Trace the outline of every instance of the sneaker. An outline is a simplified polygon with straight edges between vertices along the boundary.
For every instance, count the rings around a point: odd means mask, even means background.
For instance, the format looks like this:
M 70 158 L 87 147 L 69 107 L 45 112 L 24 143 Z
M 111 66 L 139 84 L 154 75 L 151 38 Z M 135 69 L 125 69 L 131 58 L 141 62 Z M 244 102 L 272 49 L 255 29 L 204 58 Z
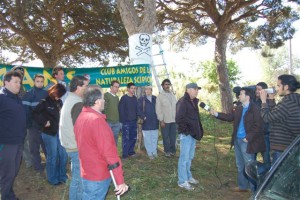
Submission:
M 193 184 L 198 184 L 199 182 L 199 181 L 193 178 L 190 178 L 188 181 L 188 183 Z
M 176 153 L 170 153 L 170 156 L 175 157 L 176 155 Z
M 154 160 L 156 158 L 153 156 L 149 156 L 150 161 L 151 160 Z
M 195 190 L 193 189 L 195 188 L 191 185 L 186 181 L 187 182 L 181 183 L 183 184 L 178 184 L 178 186 L 189 191 Z
M 166 157 L 170 158 L 171 156 L 171 154 L 169 153 L 165 153 L 165 157 Z

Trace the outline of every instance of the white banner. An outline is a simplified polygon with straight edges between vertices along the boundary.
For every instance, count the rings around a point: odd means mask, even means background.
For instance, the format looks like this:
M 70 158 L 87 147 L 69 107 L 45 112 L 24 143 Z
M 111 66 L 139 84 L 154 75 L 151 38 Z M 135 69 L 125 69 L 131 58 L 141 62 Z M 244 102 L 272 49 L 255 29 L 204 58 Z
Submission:
M 139 34 L 135 34 L 129 37 L 129 53 L 130 61 L 131 65 L 140 64 L 151 64 L 152 62 L 152 37 L 150 34 L 144 33 L 137 33 Z

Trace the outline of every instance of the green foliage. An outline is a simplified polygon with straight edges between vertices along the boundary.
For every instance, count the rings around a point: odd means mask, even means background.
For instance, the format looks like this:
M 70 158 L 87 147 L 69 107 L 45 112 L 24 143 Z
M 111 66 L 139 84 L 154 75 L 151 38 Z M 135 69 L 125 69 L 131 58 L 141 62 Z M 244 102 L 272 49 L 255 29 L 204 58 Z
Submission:
M 127 35 L 116 6 L 116 2 L 107 0 L 103 1 L 42 1 L 38 0 L 24 1 L 19 1 L 8 0 L 0 2 L 0 39 L 2 48 L 18 54 L 25 61 L 33 59 L 41 59 L 45 67 L 52 67 L 59 63 L 69 66 L 75 66 L 86 61 L 97 62 L 104 65 L 108 63 L 109 59 L 122 60 L 127 56 Z
M 211 86 L 212 91 L 216 91 L 218 87 L 218 82 L 219 84 L 218 77 L 216 63 L 213 61 L 209 61 L 209 60 L 201 63 L 201 64 L 203 71 L 203 77 L 208 79 Z M 235 84 L 240 78 L 239 74 L 241 73 L 237 64 L 234 60 L 231 59 L 227 61 L 227 68 L 230 84 L 231 86 Z
M 285 46 L 282 47 L 277 49 L 272 49 L 268 46 L 265 46 L 262 50 L 260 60 L 262 65 L 264 76 L 264 80 L 274 86 L 277 80 L 277 77 L 282 74 L 286 74 L 290 73 L 291 70 L 294 72 L 300 69 L 300 58 L 299 58 L 294 55 L 292 55 L 292 65 L 293 67 L 294 68 L 290 69 L 290 62 L 289 47 Z

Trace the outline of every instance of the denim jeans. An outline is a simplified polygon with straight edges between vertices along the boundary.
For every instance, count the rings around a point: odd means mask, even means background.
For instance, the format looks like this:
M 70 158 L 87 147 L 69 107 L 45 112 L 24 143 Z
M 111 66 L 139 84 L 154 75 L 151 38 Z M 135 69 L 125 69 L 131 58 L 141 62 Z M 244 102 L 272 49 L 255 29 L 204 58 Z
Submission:
M 158 129 L 154 130 L 142 130 L 144 139 L 144 143 L 147 153 L 148 156 L 157 156 L 157 150 L 158 134 Z
M 118 144 L 118 138 L 121 126 L 119 122 L 113 122 L 115 123 L 111 122 L 107 122 L 112 130 L 113 134 L 114 134 L 114 138 L 116 143 L 117 146 Z
M 188 180 L 192 178 L 192 174 L 190 170 L 192 161 L 194 157 L 195 151 L 196 140 L 191 136 L 189 135 L 180 134 L 179 138 L 180 140 L 180 154 L 178 162 L 178 184 L 181 184 Z
M 136 121 L 132 121 L 130 122 L 124 122 L 122 126 L 122 157 L 125 158 L 126 158 L 131 155 L 134 155 L 135 153 L 134 149 L 137 138 L 137 123 Z
M 57 133 L 55 136 L 54 136 L 43 133 L 42 134 L 42 138 L 46 147 L 47 154 L 46 165 L 46 169 L 48 181 L 49 183 L 54 185 L 59 183 L 60 182 L 66 182 L 67 178 L 66 172 L 66 168 L 68 157 L 68 156 L 64 148 L 65 147 L 62 147 Z
M 272 154 L 272 166 L 276 161 L 279 157 L 280 157 L 283 152 L 284 151 L 274 150 Z
M 238 185 L 240 189 L 249 189 L 249 186 L 252 191 L 256 190 L 255 189 L 254 186 L 249 180 L 245 173 L 245 167 L 246 163 L 255 159 L 255 154 L 249 154 L 246 152 L 248 143 L 244 142 L 243 139 L 237 138 L 235 138 L 234 144 L 236 160 L 236 164 L 238 171 Z
M 176 123 L 165 123 L 166 127 L 161 129 L 163 141 L 164 148 L 164 152 L 167 153 L 176 153 Z
M 82 198 L 82 179 L 80 173 L 80 167 L 79 156 L 78 152 L 68 152 L 68 156 L 70 157 L 71 163 L 71 170 L 72 174 L 69 191 L 69 200 L 81 200 Z
M 92 181 L 82 178 L 83 186 L 83 196 L 82 200 L 104 200 L 107 194 L 111 180 L 111 178 L 106 179 L 102 181 Z
M 28 134 L 29 146 L 31 157 L 32 162 L 33 166 L 36 171 L 43 171 L 44 169 L 44 168 L 41 163 L 40 148 L 41 146 L 43 150 L 45 155 L 46 155 L 46 152 L 44 143 L 42 139 L 41 132 L 41 131 L 36 128 L 32 127 L 28 129 Z

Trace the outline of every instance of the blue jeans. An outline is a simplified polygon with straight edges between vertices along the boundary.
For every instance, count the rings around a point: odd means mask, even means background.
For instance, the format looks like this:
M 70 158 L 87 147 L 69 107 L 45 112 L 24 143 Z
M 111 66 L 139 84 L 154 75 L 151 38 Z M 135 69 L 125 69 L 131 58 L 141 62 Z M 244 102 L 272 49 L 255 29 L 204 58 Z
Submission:
M 238 171 L 238 185 L 240 189 L 248 189 L 250 185 L 250 189 L 253 191 L 255 190 L 254 186 L 249 180 L 245 173 L 245 167 L 246 163 L 255 159 L 255 154 L 249 154 L 246 152 L 248 143 L 244 142 L 243 139 L 237 138 L 235 138 L 234 144 L 236 160 L 236 164 Z
M 130 122 L 124 122 L 122 128 L 122 157 L 125 158 L 126 158 L 131 155 L 134 155 L 135 153 L 134 149 L 137 138 L 137 123 L 136 121 L 132 121 Z
M 80 173 L 80 165 L 78 152 L 68 152 L 68 156 L 70 157 L 71 163 L 71 168 L 72 176 L 69 191 L 69 200 L 81 200 L 82 198 L 82 179 Z
M 190 170 L 191 166 L 191 163 L 194 157 L 195 151 L 196 140 L 191 136 L 189 135 L 180 134 L 179 138 L 180 140 L 180 154 L 178 162 L 178 184 L 181 184 L 188 180 L 192 178 L 192 174 Z
M 154 130 L 142 130 L 144 139 L 144 143 L 148 156 L 157 156 L 157 150 L 158 134 L 158 129 Z
M 46 169 L 48 181 L 49 183 L 54 185 L 59 183 L 60 182 L 66 182 L 67 178 L 66 172 L 66 168 L 68 157 L 68 156 L 64 148 L 65 147 L 62 147 L 57 133 L 55 136 L 54 136 L 43 133 L 42 134 L 42 138 L 44 142 L 46 149 L 47 153 L 46 164 Z
M 118 145 L 118 138 L 121 126 L 119 122 L 113 122 L 115 123 L 111 122 L 107 122 L 110 127 L 111 128 L 114 135 L 114 140 L 115 138 L 116 145 Z
M 274 150 L 272 154 L 272 166 L 276 161 L 279 157 L 280 157 L 283 152 L 284 151 Z
M 162 135 L 164 148 L 164 152 L 167 153 L 176 153 L 176 124 L 175 122 L 173 123 L 165 123 L 165 128 L 161 128 Z
M 92 181 L 82 178 L 83 186 L 83 196 L 82 200 L 104 200 L 108 191 L 111 180 L 111 178 L 106 179 L 102 181 Z

